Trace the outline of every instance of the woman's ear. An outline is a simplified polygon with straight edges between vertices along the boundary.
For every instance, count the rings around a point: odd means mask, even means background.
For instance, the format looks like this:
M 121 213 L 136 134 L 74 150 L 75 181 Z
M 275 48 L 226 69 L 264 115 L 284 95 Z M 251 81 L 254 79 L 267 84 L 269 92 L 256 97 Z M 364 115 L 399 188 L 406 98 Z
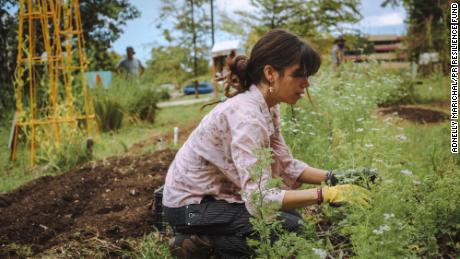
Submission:
M 276 70 L 270 65 L 265 65 L 263 70 L 264 72 L 265 79 L 270 82 L 272 82 L 277 79 L 278 74 Z

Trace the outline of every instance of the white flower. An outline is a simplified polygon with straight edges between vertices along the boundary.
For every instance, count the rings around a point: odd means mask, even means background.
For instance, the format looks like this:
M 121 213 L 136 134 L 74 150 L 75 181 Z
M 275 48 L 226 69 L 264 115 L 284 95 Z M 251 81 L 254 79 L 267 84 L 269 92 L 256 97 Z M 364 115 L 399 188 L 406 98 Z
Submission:
M 386 224 L 382 225 L 377 229 L 374 229 L 372 232 L 377 235 L 381 235 L 382 234 L 386 231 L 389 231 L 391 229 L 390 226 L 389 226 Z
M 400 141 L 404 141 L 407 140 L 407 137 L 404 135 L 398 135 L 396 136 Z
M 364 146 L 367 148 L 372 148 L 375 146 L 372 144 L 365 144 Z
M 418 180 L 414 180 L 412 181 L 414 185 L 420 185 L 421 183 L 422 182 Z
M 379 131 L 381 129 L 377 128 L 372 128 L 369 130 L 374 131 Z
M 317 255 L 322 259 L 325 259 L 327 256 L 327 252 L 324 250 L 317 248 L 312 248 L 313 252 Z
M 377 235 L 379 235 L 383 233 L 383 229 L 382 231 L 379 227 L 379 229 L 374 229 L 372 232 Z
M 363 128 L 360 128 L 356 129 L 356 132 L 363 132 L 365 130 Z
M 381 229 L 384 231 L 389 231 L 391 229 L 390 226 L 389 226 L 385 224 L 381 226 Z
M 357 122 L 360 122 L 364 120 L 364 118 L 359 118 L 358 117 Z
M 413 174 L 412 171 L 411 171 L 407 169 L 404 169 L 400 171 L 402 174 L 408 175 L 412 175 Z
M 384 213 L 383 215 L 385 220 L 387 220 L 394 217 L 396 216 L 392 213 Z
M 293 134 L 294 133 L 298 133 L 300 131 L 297 129 L 292 129 Z
M 313 132 L 309 132 L 309 135 L 313 135 L 311 136 L 317 135 Z

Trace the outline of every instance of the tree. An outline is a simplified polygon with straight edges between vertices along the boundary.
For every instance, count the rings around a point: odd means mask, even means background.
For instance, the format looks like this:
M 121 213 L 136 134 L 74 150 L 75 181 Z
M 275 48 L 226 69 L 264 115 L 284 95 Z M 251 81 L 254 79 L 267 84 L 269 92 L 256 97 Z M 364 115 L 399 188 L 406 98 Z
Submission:
M 341 23 L 350 23 L 357 22 L 361 17 L 358 8 L 360 0 L 316 0 L 312 1 L 296 0 L 251 0 L 250 4 L 254 7 L 255 11 L 251 12 L 245 11 L 237 11 L 242 22 L 236 22 L 225 15 L 222 22 L 226 24 L 220 28 L 231 33 L 239 32 L 243 31 L 252 44 L 252 39 L 256 39 L 269 30 L 275 28 L 285 28 L 303 37 L 315 38 L 320 33 L 329 33 L 335 30 L 339 30 Z M 250 29 L 242 30 L 237 28 L 243 25 L 247 25 Z
M 14 75 L 14 70 L 16 65 L 17 49 L 17 17 L 11 13 L 17 3 L 13 0 L 0 0 L 0 35 L 2 35 L 0 38 L 0 111 L 0 119 L 6 115 L 6 111 L 14 107 L 14 89 L 13 85 Z
M 189 49 L 178 46 L 158 46 L 160 47 L 153 48 L 151 54 L 151 58 L 148 62 L 148 68 L 146 74 L 147 77 L 151 77 L 151 81 L 155 84 L 172 83 L 179 86 L 188 78 L 193 77 L 193 72 L 191 68 L 193 62 L 189 53 Z
M 119 38 L 123 30 L 122 28 L 128 20 L 134 19 L 140 16 L 140 11 L 127 0 L 80 0 L 80 9 L 85 42 L 87 51 L 89 52 L 89 57 L 91 57 L 89 65 L 89 70 L 112 70 L 115 65 L 110 57 L 109 49 L 114 41 Z
M 201 61 L 207 59 L 209 55 L 210 45 L 209 41 L 211 32 L 211 22 L 208 13 L 209 9 L 208 0 L 161 0 L 161 10 L 159 28 L 164 27 L 163 34 L 170 45 L 172 49 L 176 48 L 188 50 L 196 59 L 197 67 L 193 67 L 194 61 L 191 65 L 187 62 L 182 63 L 185 70 L 190 69 L 194 72 L 194 77 L 197 77 L 208 72 L 208 68 L 207 63 Z
M 440 55 L 440 60 L 442 64 L 444 72 L 447 72 L 449 67 L 449 26 L 450 28 L 449 10 L 450 4 L 454 1 L 438 0 L 385 0 L 382 4 L 382 6 L 397 6 L 402 4 L 408 13 L 408 18 L 406 22 L 408 23 L 407 41 L 409 54 L 412 61 L 417 61 L 420 54 L 424 52 L 430 52 L 437 51 Z

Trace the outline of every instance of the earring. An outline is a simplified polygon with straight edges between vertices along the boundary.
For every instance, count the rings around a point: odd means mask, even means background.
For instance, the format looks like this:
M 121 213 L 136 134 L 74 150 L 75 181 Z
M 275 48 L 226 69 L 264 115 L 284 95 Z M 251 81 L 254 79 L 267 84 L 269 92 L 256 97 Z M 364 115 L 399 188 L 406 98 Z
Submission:
M 272 93 L 273 93 L 273 88 L 272 84 L 273 82 L 270 78 L 269 83 L 269 92 Z

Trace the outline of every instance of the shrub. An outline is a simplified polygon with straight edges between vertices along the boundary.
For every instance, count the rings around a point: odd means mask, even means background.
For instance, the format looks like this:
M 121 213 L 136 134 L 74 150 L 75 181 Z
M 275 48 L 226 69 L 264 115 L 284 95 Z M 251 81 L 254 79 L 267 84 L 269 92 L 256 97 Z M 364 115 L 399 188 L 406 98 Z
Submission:
M 158 92 L 158 96 L 159 100 L 168 100 L 172 97 L 171 96 L 169 92 L 168 89 L 160 89 Z
M 156 111 L 159 109 L 157 105 L 158 101 L 158 94 L 155 90 L 149 89 L 145 89 L 138 91 L 135 95 L 136 98 L 133 98 L 132 102 L 130 105 L 129 111 L 133 114 L 137 115 L 141 120 L 145 120 L 153 123 L 155 119 Z
M 86 149 L 86 138 L 83 133 L 77 129 L 71 129 L 65 126 L 61 128 L 61 141 L 49 141 L 51 140 L 43 135 L 47 132 L 40 132 L 37 138 L 42 139 L 40 148 L 37 153 L 37 163 L 49 167 L 56 172 L 69 170 L 79 164 L 89 161 L 91 158 Z M 67 132 L 67 134 L 62 134 L 63 132 Z
M 95 111 L 97 119 L 100 129 L 104 132 L 116 130 L 121 128 L 122 124 L 123 116 L 123 112 L 120 104 L 116 100 L 112 99 L 105 97 L 107 98 L 100 98 L 95 101 Z

